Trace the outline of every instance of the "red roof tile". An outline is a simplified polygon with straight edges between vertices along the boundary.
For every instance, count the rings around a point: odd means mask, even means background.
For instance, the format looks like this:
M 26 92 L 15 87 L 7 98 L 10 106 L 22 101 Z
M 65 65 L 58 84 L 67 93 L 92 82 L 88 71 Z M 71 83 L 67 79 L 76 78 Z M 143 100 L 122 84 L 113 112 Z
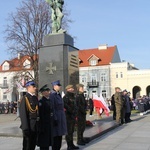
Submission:
M 92 66 L 89 63 L 88 58 L 89 58 L 93 55 L 94 55 L 100 59 L 100 62 L 99 60 L 97 66 L 105 65 L 109 65 L 110 63 L 111 62 L 112 62 L 114 54 L 115 54 L 116 46 L 111 46 L 113 47 L 107 47 L 107 49 L 101 49 L 99 50 L 98 48 L 90 49 L 79 50 L 79 56 L 80 62 L 81 62 L 79 66 L 81 67 L 85 67 Z
M 6 60 L 1 64 L 0 68 L 0 72 L 7 72 L 16 71 L 29 70 L 33 68 L 25 69 L 23 66 L 23 62 L 24 64 L 25 60 L 31 60 L 30 56 L 24 55 L 26 56 L 20 56 L 20 59 L 16 58 L 15 58 L 11 60 L 10 61 Z M 8 62 L 10 66 L 10 69 L 8 70 L 2 70 L 2 65 L 6 62 Z M 34 58 L 35 60 L 35 55 Z

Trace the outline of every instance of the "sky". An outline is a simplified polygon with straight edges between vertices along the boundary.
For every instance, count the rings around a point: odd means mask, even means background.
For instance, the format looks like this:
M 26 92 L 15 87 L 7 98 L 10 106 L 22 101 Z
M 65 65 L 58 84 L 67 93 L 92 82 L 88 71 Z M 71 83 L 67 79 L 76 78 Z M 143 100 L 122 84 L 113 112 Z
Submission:
M 79 49 L 85 49 L 96 48 L 100 45 L 107 44 L 108 46 L 112 46 L 116 45 L 118 49 L 121 59 L 129 62 L 135 64 L 136 67 L 140 69 L 150 69 L 149 57 L 150 53 L 150 10 L 149 8 L 150 4 L 150 0 L 105 0 L 64 0 L 66 7 L 70 14 L 69 18 L 73 20 L 73 23 L 71 23 L 68 31 L 75 39 L 75 46 Z M 5 60 L 10 59 L 10 54 L 7 53 L 7 46 L 4 40 L 5 35 L 3 32 L 7 26 L 5 25 L 9 23 L 7 20 L 9 13 L 14 12 L 19 5 L 22 0 L 14 0 L 11 4 L 10 0 L 2 0 L 1 4 L 0 15 L 0 64 Z

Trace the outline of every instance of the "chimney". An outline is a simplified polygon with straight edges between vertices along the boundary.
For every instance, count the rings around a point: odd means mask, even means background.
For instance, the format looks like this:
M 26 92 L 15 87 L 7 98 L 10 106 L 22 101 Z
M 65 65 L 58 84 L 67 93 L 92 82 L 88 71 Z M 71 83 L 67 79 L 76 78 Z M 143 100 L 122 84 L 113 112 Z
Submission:
M 100 45 L 98 46 L 98 50 L 103 50 L 107 49 L 107 44 L 102 44 L 104 45 Z
M 18 59 L 20 59 L 20 53 L 18 53 Z

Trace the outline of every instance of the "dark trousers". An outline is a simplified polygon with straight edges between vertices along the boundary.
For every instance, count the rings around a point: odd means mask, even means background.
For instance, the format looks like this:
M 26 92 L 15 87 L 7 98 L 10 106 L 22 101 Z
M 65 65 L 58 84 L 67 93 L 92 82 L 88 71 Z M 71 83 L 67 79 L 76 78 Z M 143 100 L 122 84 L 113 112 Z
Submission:
M 86 124 L 86 115 L 82 115 L 84 116 L 78 116 L 77 129 L 77 141 L 82 141 L 83 139 L 83 134 L 85 130 Z
M 36 132 L 32 132 L 31 130 L 30 135 L 27 135 L 23 133 L 23 149 L 21 150 L 35 150 L 36 144 L 37 135 Z
M 90 109 L 90 115 L 94 114 L 93 113 L 93 109 Z
M 130 122 L 130 117 L 131 113 L 125 113 L 125 122 L 127 122 L 125 123 Z
M 71 119 L 70 117 L 66 117 L 67 119 L 67 130 L 68 134 L 66 136 L 66 141 L 68 142 L 72 142 L 73 140 L 73 136 L 75 124 L 75 119 Z
M 61 148 L 62 140 L 62 136 L 55 136 L 53 139 L 53 143 L 52 150 L 60 150 Z

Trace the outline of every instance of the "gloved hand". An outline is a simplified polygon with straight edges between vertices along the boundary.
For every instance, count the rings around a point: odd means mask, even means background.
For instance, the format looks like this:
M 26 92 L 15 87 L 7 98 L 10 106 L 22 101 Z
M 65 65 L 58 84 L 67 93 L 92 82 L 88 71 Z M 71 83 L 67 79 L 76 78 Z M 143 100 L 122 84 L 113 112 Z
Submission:
M 58 126 L 58 120 L 54 120 L 54 126 Z
M 23 133 L 24 136 L 30 136 L 30 131 L 28 130 L 24 130 Z

